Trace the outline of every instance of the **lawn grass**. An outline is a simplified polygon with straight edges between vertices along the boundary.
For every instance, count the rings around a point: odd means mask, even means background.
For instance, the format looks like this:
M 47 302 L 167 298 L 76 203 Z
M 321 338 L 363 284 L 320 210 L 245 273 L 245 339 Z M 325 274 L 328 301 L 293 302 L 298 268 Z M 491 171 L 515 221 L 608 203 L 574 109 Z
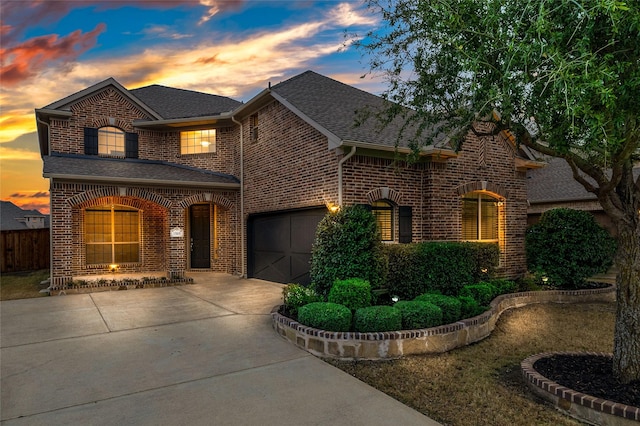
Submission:
M 409 406 L 446 425 L 458 426 L 483 425 L 499 426 L 556 425 L 581 425 L 577 421 L 556 411 L 551 405 L 534 396 L 527 388 L 520 372 L 520 362 L 530 355 L 550 351 L 578 351 L 611 352 L 613 347 L 613 334 L 615 315 L 615 303 L 589 303 L 585 304 L 547 304 L 533 305 L 504 312 L 491 335 L 481 342 L 443 354 L 414 356 L 392 361 L 354 361 L 350 362 L 328 361 L 332 364 Z
M 49 269 L 39 271 L 4 274 L 0 277 L 0 300 L 12 300 L 47 296 L 47 293 L 39 293 L 42 288 L 40 283 L 48 278 L 50 274 Z

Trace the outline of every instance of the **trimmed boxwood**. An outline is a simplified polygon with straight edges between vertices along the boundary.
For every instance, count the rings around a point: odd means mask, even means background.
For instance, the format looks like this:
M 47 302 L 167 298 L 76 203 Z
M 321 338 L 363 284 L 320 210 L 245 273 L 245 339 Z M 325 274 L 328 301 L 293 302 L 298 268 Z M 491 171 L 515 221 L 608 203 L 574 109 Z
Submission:
M 489 283 L 484 282 L 479 284 L 468 285 L 464 286 L 460 292 L 460 296 L 467 296 L 472 298 L 476 300 L 479 303 L 477 304 L 487 306 L 498 295 L 498 291 L 496 287 Z
M 442 324 L 442 310 L 437 306 L 427 302 L 415 301 L 401 301 L 394 304 L 394 307 L 400 310 L 402 317 L 402 328 L 408 330 L 434 327 Z
M 443 324 L 449 324 L 458 321 L 461 317 L 461 302 L 455 297 L 438 294 L 431 294 L 427 293 L 417 297 L 413 300 L 431 303 L 441 308 L 442 312 L 442 318 Z
M 488 310 L 488 307 L 480 306 L 476 300 L 472 297 L 468 296 L 458 296 L 457 300 L 458 299 L 461 303 L 461 318 L 466 319 L 474 317 L 481 314 L 487 310 Z
M 400 330 L 402 327 L 402 315 L 400 310 L 391 306 L 372 306 L 368 307 L 357 309 L 354 315 L 354 325 L 355 331 L 362 332 L 379 332 Z
M 517 292 L 519 287 L 516 282 L 504 279 L 498 279 L 487 282 L 497 288 L 497 295 L 507 294 Z
M 352 278 L 345 280 L 336 280 L 330 290 L 328 297 L 328 302 L 344 305 L 353 312 L 360 308 L 371 306 L 371 299 L 372 295 L 371 291 L 371 287 L 368 281 L 357 278 Z
M 298 321 L 302 324 L 310 327 L 328 331 L 345 332 L 350 330 L 352 321 L 352 314 L 350 309 L 342 305 L 326 302 L 316 302 L 305 305 L 299 308 L 298 313 Z

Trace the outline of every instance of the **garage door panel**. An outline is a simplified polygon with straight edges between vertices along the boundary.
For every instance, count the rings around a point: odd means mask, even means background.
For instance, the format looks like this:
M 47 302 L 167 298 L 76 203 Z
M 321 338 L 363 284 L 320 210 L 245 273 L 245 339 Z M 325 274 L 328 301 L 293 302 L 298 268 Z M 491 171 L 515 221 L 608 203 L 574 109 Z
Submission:
M 319 208 L 310 210 L 281 212 L 249 218 L 248 227 L 249 233 L 248 250 L 248 276 L 283 283 L 289 283 L 294 282 L 306 285 L 310 283 L 309 275 L 311 252 L 317 226 L 326 213 L 326 208 Z

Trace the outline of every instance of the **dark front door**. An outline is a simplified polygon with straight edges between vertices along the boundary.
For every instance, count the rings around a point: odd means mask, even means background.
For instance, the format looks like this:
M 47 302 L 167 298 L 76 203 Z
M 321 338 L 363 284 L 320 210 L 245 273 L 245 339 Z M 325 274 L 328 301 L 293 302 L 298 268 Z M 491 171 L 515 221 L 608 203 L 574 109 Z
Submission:
M 311 252 L 317 226 L 327 212 L 325 208 L 283 212 L 278 212 L 250 217 L 248 223 L 248 276 L 283 283 L 296 283 L 307 285 L 310 281 L 309 275 Z
M 190 214 L 190 263 L 191 268 L 210 268 L 210 261 L 211 257 L 210 252 L 210 242 L 211 237 L 210 228 L 210 205 L 194 205 L 189 208 Z

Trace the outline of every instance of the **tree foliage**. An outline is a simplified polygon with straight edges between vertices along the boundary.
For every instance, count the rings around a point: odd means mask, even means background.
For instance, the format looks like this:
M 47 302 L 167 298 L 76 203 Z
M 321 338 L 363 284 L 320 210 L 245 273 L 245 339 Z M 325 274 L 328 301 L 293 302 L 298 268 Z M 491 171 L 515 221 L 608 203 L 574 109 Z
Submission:
M 395 103 L 378 114 L 383 123 L 389 123 L 399 115 L 414 124 L 402 127 L 414 147 L 431 144 L 442 131 L 460 144 L 474 121 L 491 121 L 493 132 L 510 131 L 518 141 L 542 154 L 564 158 L 571 168 L 575 179 L 596 196 L 618 230 L 618 309 L 614 347 L 614 372 L 623 382 L 640 378 L 640 177 L 634 177 L 633 167 L 640 159 L 640 101 L 640 5 L 638 0 L 368 0 L 368 5 L 382 20 L 373 32 L 355 37 L 355 42 L 370 59 L 371 72 L 384 75 L 389 85 L 383 96 Z

